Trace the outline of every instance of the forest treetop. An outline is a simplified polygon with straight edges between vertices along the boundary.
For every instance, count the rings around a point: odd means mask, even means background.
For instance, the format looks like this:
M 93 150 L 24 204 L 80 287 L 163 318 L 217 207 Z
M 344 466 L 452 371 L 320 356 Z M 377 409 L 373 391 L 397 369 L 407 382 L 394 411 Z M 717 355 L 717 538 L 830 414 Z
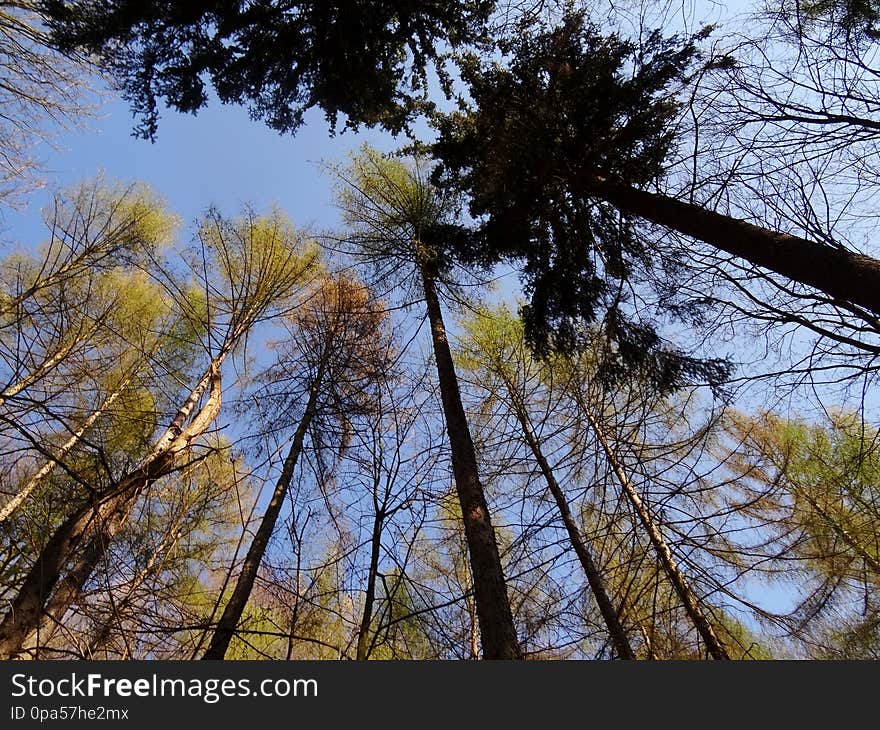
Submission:
M 97 55 L 139 118 L 136 134 L 152 140 L 158 131 L 158 99 L 177 111 L 195 113 L 209 102 L 208 79 L 221 102 L 246 104 L 252 117 L 281 132 L 294 132 L 302 125 L 305 112 L 314 107 L 322 109 L 334 129 L 340 112 L 346 116 L 345 127 L 380 124 L 391 131 L 401 131 L 426 97 L 429 66 L 451 47 L 481 42 L 495 3 L 488 0 L 349 0 L 345 2 L 245 0 L 212 0 L 182 3 L 146 2 L 139 0 L 45 0 L 41 4 L 56 41 L 63 50 L 80 49 Z

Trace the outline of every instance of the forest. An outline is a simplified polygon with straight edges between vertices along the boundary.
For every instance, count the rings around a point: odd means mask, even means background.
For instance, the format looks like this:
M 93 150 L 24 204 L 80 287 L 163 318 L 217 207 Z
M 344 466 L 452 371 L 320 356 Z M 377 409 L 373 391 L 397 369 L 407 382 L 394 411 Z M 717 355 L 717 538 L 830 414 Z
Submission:
M 880 648 L 880 185 L 870 166 L 880 164 L 880 3 L 869 0 L 750 0 L 724 8 L 712 2 L 532 0 L 0 0 L 0 659 L 655 660 L 879 659 Z M 295 220 L 281 208 L 203 200 L 199 220 L 188 220 L 150 179 L 96 174 L 67 185 L 43 161 L 60 134 L 97 124 L 96 90 L 128 105 L 127 129 L 147 150 L 176 115 L 191 115 L 196 129 L 212 108 L 233 107 L 288 142 L 318 127 L 333 155 L 294 176 L 326 180 L 335 216 L 332 226 Z M 14 229 L 12 211 L 43 201 L 39 236 Z

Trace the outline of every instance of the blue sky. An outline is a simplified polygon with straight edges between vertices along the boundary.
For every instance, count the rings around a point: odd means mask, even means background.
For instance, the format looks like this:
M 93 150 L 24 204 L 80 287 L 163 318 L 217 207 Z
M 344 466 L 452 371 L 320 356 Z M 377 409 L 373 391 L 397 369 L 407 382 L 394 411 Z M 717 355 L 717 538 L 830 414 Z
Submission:
M 349 132 L 331 137 L 322 115 L 318 111 L 307 115 L 307 124 L 294 136 L 282 136 L 250 118 L 243 108 L 214 102 L 195 116 L 166 111 L 161 120 L 157 140 L 154 144 L 131 136 L 134 122 L 126 103 L 112 95 L 99 111 L 99 116 L 81 129 L 65 133 L 56 139 L 55 150 L 44 146 L 39 156 L 46 170 L 47 188 L 28 196 L 18 210 L 4 211 L 0 224 L 1 239 L 28 247 L 40 241 L 46 233 L 40 222 L 39 209 L 50 201 L 52 189 L 91 177 L 103 170 L 108 178 L 129 182 L 137 180 L 149 183 L 183 221 L 190 224 L 211 204 L 228 214 L 237 213 L 246 202 L 261 211 L 276 203 L 299 227 L 325 227 L 336 222 L 330 179 L 317 168 L 318 161 L 339 159 L 365 141 L 386 150 L 397 146 L 388 134 L 368 130 L 357 135 Z
M 38 212 L 51 198 L 50 190 L 91 177 L 103 170 L 109 178 L 129 182 L 137 180 L 148 183 L 187 224 L 197 218 L 210 204 L 232 215 L 248 202 L 259 211 L 277 204 L 300 228 L 329 227 L 337 220 L 332 200 L 330 179 L 319 171 L 317 162 L 338 160 L 366 140 L 380 149 L 392 149 L 400 145 L 386 132 L 368 130 L 331 136 L 321 111 L 314 110 L 306 115 L 306 124 L 293 136 L 280 134 L 251 119 L 245 109 L 235 105 L 221 105 L 215 98 L 195 116 L 165 110 L 160 121 L 157 142 L 151 143 L 131 136 L 135 124 L 127 104 L 110 91 L 96 119 L 88 121 L 83 128 L 58 136 L 54 150 L 46 145 L 38 155 L 46 172 L 48 188 L 27 197 L 18 210 L 0 210 L 0 241 L 29 246 L 39 242 L 45 233 Z M 742 0 L 723 6 L 702 7 L 701 14 L 728 15 L 744 10 Z M 678 15 L 665 18 L 669 32 L 677 31 Z M 423 138 L 426 127 L 418 129 Z

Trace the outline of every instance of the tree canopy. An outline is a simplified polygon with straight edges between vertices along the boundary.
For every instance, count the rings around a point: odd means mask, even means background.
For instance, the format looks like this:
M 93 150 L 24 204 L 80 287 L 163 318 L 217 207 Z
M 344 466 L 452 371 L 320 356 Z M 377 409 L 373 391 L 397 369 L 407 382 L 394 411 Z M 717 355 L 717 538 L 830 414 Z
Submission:
M 78 49 L 97 55 L 139 118 L 137 133 L 151 139 L 158 131 L 159 99 L 180 112 L 195 113 L 209 101 L 209 87 L 223 103 L 245 103 L 253 117 L 284 133 L 301 127 L 306 110 L 320 108 L 334 127 L 341 112 L 347 126 L 380 124 L 392 130 L 401 130 L 414 113 L 427 83 L 428 68 L 449 48 L 481 41 L 494 3 L 488 0 L 411 0 L 339 2 L 279 2 L 243 0 L 176 3 L 136 1 L 46 0 L 41 3 L 56 42 L 64 49 Z

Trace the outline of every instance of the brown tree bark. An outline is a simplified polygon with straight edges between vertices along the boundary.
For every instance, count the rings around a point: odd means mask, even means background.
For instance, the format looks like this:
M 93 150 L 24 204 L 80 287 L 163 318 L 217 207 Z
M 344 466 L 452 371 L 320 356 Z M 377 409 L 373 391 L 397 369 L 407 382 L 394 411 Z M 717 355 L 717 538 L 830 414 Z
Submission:
M 468 548 L 481 635 L 482 654 L 484 659 L 520 659 L 522 655 L 515 629 L 499 552 L 484 491 L 479 479 L 475 450 L 461 399 L 459 387 L 436 289 L 434 263 L 420 258 L 419 264 L 431 333 L 447 433 L 450 443 L 452 466 L 464 524 L 464 530 Z
M 880 260 L 799 237 L 774 231 L 667 196 L 642 190 L 594 175 L 585 182 L 586 192 L 605 200 L 621 210 L 699 240 L 748 262 L 825 293 L 838 302 L 856 305 L 880 317 Z
M 305 436 L 316 410 L 317 398 L 323 375 L 323 367 L 314 380 L 310 389 L 308 402 L 295 432 L 293 440 L 274 490 L 272 498 L 264 514 L 244 561 L 231 596 L 212 635 L 209 645 L 201 658 L 205 660 L 220 660 L 224 658 L 250 597 L 256 577 L 287 495 L 293 474 L 303 449 Z
M 564 492 L 558 482 L 551 466 L 543 453 L 539 441 L 532 428 L 524 408 L 515 391 L 512 383 L 504 377 L 505 384 L 516 417 L 520 424 L 525 439 L 540 469 L 548 488 L 556 503 L 563 523 L 573 548 L 581 564 L 614 646 L 621 659 L 634 660 L 636 657 L 622 624 L 617 610 L 614 606 L 606 589 L 605 583 L 582 534 L 573 517 Z
M 644 502 L 630 482 L 621 464 L 606 438 L 603 430 L 586 405 L 581 401 L 579 406 L 595 435 L 623 491 L 647 533 L 665 573 L 672 584 L 688 615 L 713 658 L 719 660 L 730 659 L 729 653 L 717 635 L 710 621 L 703 611 L 699 600 L 692 590 L 686 578 L 678 566 L 670 548 Z

